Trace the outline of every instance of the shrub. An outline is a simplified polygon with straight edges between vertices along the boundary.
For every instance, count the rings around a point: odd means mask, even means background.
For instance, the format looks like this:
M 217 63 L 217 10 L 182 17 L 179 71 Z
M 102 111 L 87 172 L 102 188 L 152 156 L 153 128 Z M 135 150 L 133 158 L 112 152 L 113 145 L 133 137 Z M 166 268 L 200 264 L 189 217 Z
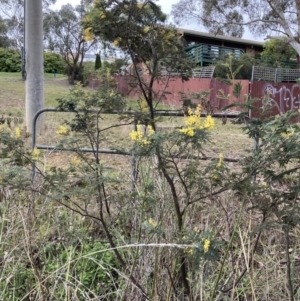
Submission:
M 19 51 L 12 49 L 10 49 L 0 48 L 0 71 L 3 72 L 20 72 L 21 70 L 21 55 Z
M 252 74 L 252 67 L 255 63 L 257 59 L 253 58 L 246 54 L 244 54 L 237 58 L 232 57 L 232 69 L 236 71 L 239 66 L 242 66 L 238 71 L 235 77 L 235 79 L 249 79 L 250 81 Z M 218 78 L 227 79 L 228 69 L 227 65 L 226 64 L 229 58 L 229 56 L 228 56 L 225 61 L 220 61 L 216 62 L 215 67 L 215 71 L 214 76 Z
M 55 69 L 57 73 L 64 73 L 65 71 L 65 63 L 62 57 L 58 54 L 50 52 L 44 52 L 44 72 L 47 73 L 52 73 Z

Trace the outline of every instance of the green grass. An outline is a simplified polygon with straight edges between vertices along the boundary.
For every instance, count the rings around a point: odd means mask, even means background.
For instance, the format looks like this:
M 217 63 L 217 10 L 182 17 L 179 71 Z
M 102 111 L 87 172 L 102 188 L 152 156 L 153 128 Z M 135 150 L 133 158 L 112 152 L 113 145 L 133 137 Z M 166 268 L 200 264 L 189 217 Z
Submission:
M 0 84 L 1 88 L 0 101 L 0 113 L 6 115 L 21 116 L 24 114 L 25 104 L 25 83 L 21 77 L 21 73 L 10 73 L 0 72 Z M 45 74 L 44 90 L 45 92 L 45 107 L 51 107 L 56 106 L 57 102 L 56 99 L 64 96 L 68 95 L 69 91 L 69 86 L 66 77 L 60 74 L 57 75 L 57 78 L 53 78 L 53 74 Z

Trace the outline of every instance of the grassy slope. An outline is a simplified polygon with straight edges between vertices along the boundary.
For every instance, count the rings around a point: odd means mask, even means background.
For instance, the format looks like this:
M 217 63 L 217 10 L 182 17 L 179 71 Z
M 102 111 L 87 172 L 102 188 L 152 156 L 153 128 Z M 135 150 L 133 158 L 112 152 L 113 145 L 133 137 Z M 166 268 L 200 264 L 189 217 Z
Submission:
M 215 120 L 216 126 L 212 133 L 212 142 L 207 144 L 205 154 L 217 157 L 220 152 L 229 157 L 239 157 L 246 147 L 251 147 L 252 142 L 242 133 L 240 126 L 232 125 L 230 121 L 223 127 L 220 120 Z M 0 85 L 1 89 L 0 98 L 0 114 L 16 116 L 23 116 L 25 107 L 25 83 L 23 82 L 19 73 L 0 73 Z M 55 107 L 57 103 L 55 99 L 68 95 L 70 87 L 67 82 L 67 78 L 59 75 L 54 79 L 52 74 L 45 74 L 45 107 Z M 115 146 L 120 147 L 124 147 L 128 146 L 128 134 L 132 128 L 128 127 L 122 130 L 118 129 L 106 135 L 111 138 L 107 142 L 112 149 Z M 58 113 L 54 115 L 47 113 L 46 124 L 48 135 L 43 135 L 44 140 L 43 143 L 53 144 L 53 133 L 58 125 L 66 116 Z M 161 126 L 178 126 L 182 125 L 182 118 L 165 118 Z M 112 117 L 104 116 L 104 122 L 105 124 L 117 121 L 116 116 Z M 45 139 L 47 137 L 50 139 Z
M 21 116 L 24 114 L 25 104 L 25 82 L 21 78 L 21 74 L 17 73 L 10 73 L 0 72 L 0 85 L 1 89 L 0 98 L 0 112 L 5 115 Z M 61 75 L 54 79 L 50 74 L 45 74 L 45 107 L 52 107 L 56 105 L 56 98 L 64 96 L 69 93 L 69 87 L 66 78 L 61 76 Z

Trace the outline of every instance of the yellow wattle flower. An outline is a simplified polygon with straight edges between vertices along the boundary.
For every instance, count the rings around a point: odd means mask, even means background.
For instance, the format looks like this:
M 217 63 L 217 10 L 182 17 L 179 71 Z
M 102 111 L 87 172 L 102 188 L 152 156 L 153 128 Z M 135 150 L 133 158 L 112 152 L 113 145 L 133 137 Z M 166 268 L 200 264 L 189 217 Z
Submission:
M 213 120 L 212 116 L 208 115 L 206 118 L 204 125 L 204 128 L 209 129 L 213 129 L 215 124 L 214 123 L 214 118 Z
M 195 131 L 198 130 L 202 129 L 206 129 L 210 130 L 210 129 L 214 128 L 214 120 L 212 116 L 208 115 L 205 120 L 203 124 L 201 121 L 201 107 L 202 106 L 198 105 L 193 113 L 192 108 L 188 108 L 187 112 L 188 114 L 184 118 L 185 127 L 179 130 L 179 132 L 185 135 L 192 137 L 195 135 Z
M 152 127 L 152 126 L 149 125 L 147 128 L 148 129 L 148 133 L 146 134 L 143 133 L 141 125 L 137 125 L 137 130 L 132 130 L 129 134 L 130 137 L 132 141 L 136 142 L 142 146 L 146 146 L 151 144 L 151 141 L 147 138 L 149 138 L 156 133 L 155 132 Z
M 185 127 L 187 128 L 183 128 L 178 131 L 188 136 L 193 137 L 195 133 L 194 129 L 192 128 L 194 127 Z
M 79 165 L 81 161 L 80 158 L 79 158 L 75 156 L 74 155 L 71 159 L 71 162 L 74 166 L 78 166 Z
M 93 33 L 92 32 L 92 27 L 87 27 L 89 28 L 84 29 L 83 34 L 84 39 L 87 41 L 93 41 L 95 37 Z
M 221 152 L 219 155 L 219 159 L 217 165 L 217 167 L 221 168 L 224 167 L 224 156 Z
M 148 221 L 148 222 L 151 226 L 155 228 L 156 226 L 157 228 L 157 223 L 153 218 L 149 218 Z
M 32 157 L 35 159 L 39 157 L 40 155 L 40 150 L 35 147 L 32 152 Z
M 69 131 L 68 127 L 63 125 L 62 125 L 56 130 L 56 134 L 60 135 L 64 136 L 62 135 L 67 135 Z
M 210 240 L 208 239 L 206 239 L 205 238 L 203 247 L 204 253 L 207 253 L 209 249 L 210 245 Z
M 15 134 L 16 138 L 20 138 L 21 136 L 21 131 L 20 127 L 17 127 L 15 130 Z

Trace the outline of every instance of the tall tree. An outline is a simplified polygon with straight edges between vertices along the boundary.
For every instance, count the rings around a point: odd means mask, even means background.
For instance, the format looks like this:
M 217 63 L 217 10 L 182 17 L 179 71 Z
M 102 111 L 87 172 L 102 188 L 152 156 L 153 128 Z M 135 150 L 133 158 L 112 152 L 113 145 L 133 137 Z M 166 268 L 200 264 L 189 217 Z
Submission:
M 25 0 L 0 0 L 0 15 L 6 22 L 8 27 L 8 31 L 7 33 L 9 37 L 12 41 L 12 45 L 16 48 L 21 49 L 24 43 L 24 6 Z M 43 0 L 42 3 L 43 13 L 45 16 L 50 9 L 50 6 L 56 2 L 56 0 Z
M 179 2 L 172 7 L 172 14 L 177 24 L 183 24 L 189 21 L 197 22 L 205 27 L 210 31 L 216 34 L 226 34 L 238 37 L 242 37 L 245 27 L 248 27 L 255 36 L 260 36 L 265 37 L 277 33 L 282 34 L 286 36 L 291 46 L 300 54 L 300 45 L 299 41 L 300 25 L 300 0 L 288 0 L 284 1 L 280 0 L 216 0 L 209 1 L 201 0 L 179 0 Z
M 85 6 L 81 5 L 74 7 L 70 4 L 63 5 L 59 11 L 52 11 L 44 18 L 44 30 L 46 42 L 46 47 L 50 50 L 60 53 L 63 57 L 68 67 L 68 73 L 69 83 L 73 85 L 75 81 L 76 74 L 80 73 L 83 65 L 84 57 L 88 50 L 96 44 L 97 39 L 93 39 L 90 41 L 86 41 L 81 24 L 81 22 L 86 13 Z
M 3 47 L 3 48 L 8 47 L 10 46 L 11 42 L 7 34 L 8 29 L 7 25 L 4 20 L 0 17 L 0 48 Z

